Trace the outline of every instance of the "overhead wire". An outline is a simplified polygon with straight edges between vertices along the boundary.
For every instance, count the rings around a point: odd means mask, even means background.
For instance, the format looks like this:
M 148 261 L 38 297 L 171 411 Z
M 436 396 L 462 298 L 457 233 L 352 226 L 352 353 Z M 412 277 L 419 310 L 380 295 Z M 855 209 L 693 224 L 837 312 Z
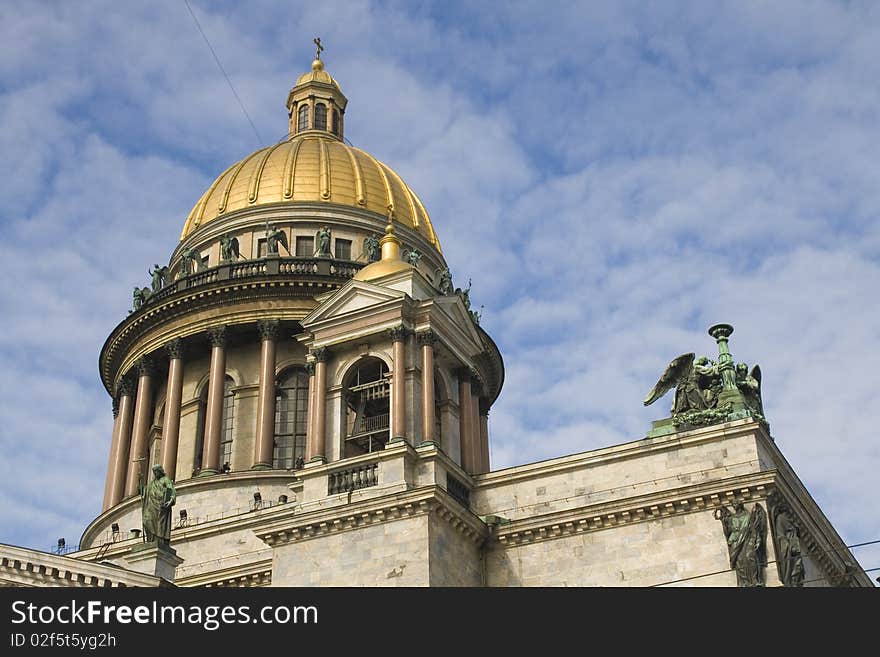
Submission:
M 198 29 L 206 43 L 217 65 L 227 82 L 242 111 L 253 130 L 258 142 L 258 146 L 263 146 L 263 141 L 253 121 L 248 113 L 229 76 L 222 65 L 216 52 L 205 33 L 192 9 L 188 0 L 183 0 Z

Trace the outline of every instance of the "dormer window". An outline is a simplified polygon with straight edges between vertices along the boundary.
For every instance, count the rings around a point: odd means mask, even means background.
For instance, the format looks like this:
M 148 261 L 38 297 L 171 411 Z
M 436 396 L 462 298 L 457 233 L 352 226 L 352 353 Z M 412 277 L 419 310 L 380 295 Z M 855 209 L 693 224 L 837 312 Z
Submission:
M 303 105 L 299 108 L 298 115 L 298 124 L 297 131 L 300 132 L 304 131 L 308 129 L 308 122 L 309 118 L 308 113 L 308 109 L 309 109 L 307 105 Z
M 314 128 L 318 130 L 327 130 L 327 109 L 326 105 L 322 103 L 315 104 Z

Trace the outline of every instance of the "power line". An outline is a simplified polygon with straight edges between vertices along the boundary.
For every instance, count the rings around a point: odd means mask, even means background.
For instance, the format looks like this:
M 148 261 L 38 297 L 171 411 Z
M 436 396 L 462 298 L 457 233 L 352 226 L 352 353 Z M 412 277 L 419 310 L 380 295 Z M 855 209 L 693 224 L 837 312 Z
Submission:
M 183 0 L 198 29 L 205 41 L 212 54 L 214 59 L 225 78 L 242 111 L 250 124 L 257 138 L 259 147 L 264 144 L 255 125 L 235 89 L 229 76 L 223 67 L 215 51 L 202 28 L 190 5 L 188 0 Z
M 687 577 L 651 585 L 653 587 L 660 587 L 669 585 L 722 574 L 735 571 L 732 567 L 723 570 L 695 575 Z M 830 548 L 818 551 L 819 554 L 839 551 L 843 549 L 849 549 L 871 545 L 880 543 L 880 539 L 844 546 L 844 548 Z M 807 580 L 803 584 L 826 580 L 825 576 Z M 864 573 L 880 570 L 880 566 L 879 568 L 862 569 Z M 777 563 L 776 559 L 766 562 L 766 566 Z

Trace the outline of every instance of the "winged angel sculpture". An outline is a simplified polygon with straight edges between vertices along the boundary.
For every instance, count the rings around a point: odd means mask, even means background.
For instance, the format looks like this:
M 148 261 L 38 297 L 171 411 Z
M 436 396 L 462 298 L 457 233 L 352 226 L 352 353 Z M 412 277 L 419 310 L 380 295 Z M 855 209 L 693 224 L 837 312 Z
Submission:
M 675 395 L 671 410 L 671 415 L 676 424 L 706 424 L 726 419 L 732 410 L 730 403 L 719 404 L 720 395 L 724 388 L 720 365 L 705 356 L 696 358 L 694 353 L 685 353 L 672 360 L 644 401 L 644 405 L 651 405 L 675 387 Z M 763 420 L 763 408 L 761 398 L 761 368 L 756 364 L 749 373 L 746 363 L 738 363 L 735 369 L 735 384 L 742 396 L 742 401 L 747 411 L 744 415 L 750 415 Z

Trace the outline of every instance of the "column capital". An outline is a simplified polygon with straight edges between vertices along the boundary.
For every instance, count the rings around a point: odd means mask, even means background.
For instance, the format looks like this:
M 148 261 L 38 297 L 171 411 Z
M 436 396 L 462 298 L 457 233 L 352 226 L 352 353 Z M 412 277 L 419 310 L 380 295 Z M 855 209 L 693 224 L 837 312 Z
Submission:
M 183 341 L 179 338 L 174 338 L 163 346 L 170 360 L 178 359 L 182 359 L 184 350 Z
M 491 408 L 489 400 L 487 397 L 479 397 L 479 410 L 480 414 L 488 417 Z
M 307 362 L 305 365 L 305 370 L 309 377 L 310 377 L 314 376 L 315 372 L 315 366 L 314 362 Z
M 211 326 L 207 331 L 208 338 L 213 348 L 214 347 L 221 347 L 225 346 L 227 337 L 227 329 L 226 325 Z
M 276 319 L 266 319 L 257 321 L 257 328 L 262 341 L 272 340 L 276 340 L 280 331 L 280 320 Z
M 437 343 L 439 339 L 436 333 L 432 329 L 428 329 L 423 331 L 416 333 L 416 337 L 420 346 L 432 346 Z
M 325 362 L 327 359 L 327 347 L 320 347 L 315 349 L 312 349 L 310 353 L 313 358 L 315 362 Z
M 405 325 L 402 324 L 397 326 L 387 329 L 387 334 L 393 342 L 401 341 L 405 340 L 410 331 Z
M 136 382 L 133 376 L 129 374 L 121 379 L 117 387 L 117 394 L 119 397 L 124 396 L 132 396 L 136 389 Z
M 462 382 L 470 381 L 472 369 L 468 367 L 460 367 L 455 370 L 455 374 L 461 383 Z
M 138 377 L 147 376 L 151 376 L 154 372 L 154 363 L 150 357 L 144 356 L 137 361 L 136 365 L 138 372 Z
M 119 399 L 117 395 L 112 398 L 112 411 L 114 419 L 118 417 L 119 409 Z

